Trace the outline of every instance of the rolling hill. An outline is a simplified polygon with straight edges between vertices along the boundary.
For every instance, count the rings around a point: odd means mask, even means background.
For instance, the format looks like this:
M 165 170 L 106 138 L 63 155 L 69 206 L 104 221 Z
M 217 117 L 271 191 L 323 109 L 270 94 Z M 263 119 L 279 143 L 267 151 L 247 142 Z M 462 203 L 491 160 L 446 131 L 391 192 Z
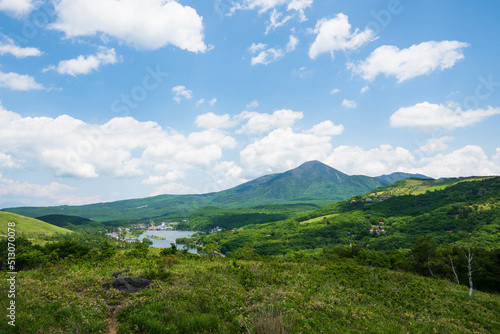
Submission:
M 0 211 L 0 235 L 7 235 L 9 222 L 16 222 L 15 227 L 16 235 L 26 234 L 30 235 L 37 234 L 44 234 L 48 233 L 52 234 L 63 233 L 72 233 L 70 230 L 53 225 L 37 219 L 26 217 L 13 213 L 8 212 Z
M 389 185 L 388 179 L 392 180 L 416 175 L 396 173 L 379 177 L 371 177 L 359 175 L 348 175 L 317 161 L 309 161 L 287 172 L 268 175 L 263 176 L 230 189 L 218 192 L 198 195 L 161 195 L 152 197 L 78 206 L 34 207 L 24 207 L 12 208 L 4 210 L 32 217 L 38 217 L 56 214 L 79 216 L 101 222 L 105 221 L 125 219 L 129 220 L 138 219 L 147 219 L 172 215 L 190 211 L 206 206 L 215 206 L 225 208 L 238 208 L 281 203 L 312 203 L 322 205 L 341 200 L 368 192 L 378 187 Z

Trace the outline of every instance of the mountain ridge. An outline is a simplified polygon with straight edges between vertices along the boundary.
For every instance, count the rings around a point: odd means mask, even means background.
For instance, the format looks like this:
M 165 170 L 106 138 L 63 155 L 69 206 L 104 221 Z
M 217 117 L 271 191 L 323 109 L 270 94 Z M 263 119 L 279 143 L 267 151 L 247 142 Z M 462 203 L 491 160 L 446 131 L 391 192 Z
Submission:
M 320 204 L 324 205 L 368 192 L 379 187 L 388 185 L 390 183 L 382 178 L 359 175 L 348 175 L 318 161 L 314 160 L 306 162 L 293 169 L 280 173 L 265 175 L 223 191 L 196 195 L 160 195 L 152 197 L 140 198 L 75 206 L 30 207 L 7 208 L 3 210 L 24 215 L 30 217 L 39 217 L 54 214 L 61 214 L 78 216 L 98 221 L 129 219 L 134 220 L 155 218 L 189 211 L 205 206 L 217 206 L 225 208 L 231 208 L 248 207 L 260 205 L 303 202 Z M 406 176 L 415 174 L 404 174 Z

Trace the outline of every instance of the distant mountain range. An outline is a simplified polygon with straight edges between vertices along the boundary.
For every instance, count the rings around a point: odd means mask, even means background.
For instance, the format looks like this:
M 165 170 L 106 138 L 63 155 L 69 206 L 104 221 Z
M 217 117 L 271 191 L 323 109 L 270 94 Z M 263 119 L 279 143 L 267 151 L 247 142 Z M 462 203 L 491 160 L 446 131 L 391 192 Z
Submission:
M 288 203 L 314 203 L 324 205 L 358 195 L 364 194 L 378 187 L 385 186 L 393 182 L 411 177 L 429 178 L 421 174 L 396 173 L 374 177 L 359 175 L 347 175 L 318 161 L 309 161 L 292 170 L 286 172 L 263 176 L 230 189 L 218 192 L 198 195 L 162 195 L 151 197 L 77 206 L 33 207 L 25 207 L 9 208 L 3 210 L 31 217 L 38 217 L 55 214 L 73 215 L 99 221 L 130 219 L 131 220 L 155 218 L 186 212 L 205 206 L 216 206 L 226 208 L 237 208 L 271 204 Z

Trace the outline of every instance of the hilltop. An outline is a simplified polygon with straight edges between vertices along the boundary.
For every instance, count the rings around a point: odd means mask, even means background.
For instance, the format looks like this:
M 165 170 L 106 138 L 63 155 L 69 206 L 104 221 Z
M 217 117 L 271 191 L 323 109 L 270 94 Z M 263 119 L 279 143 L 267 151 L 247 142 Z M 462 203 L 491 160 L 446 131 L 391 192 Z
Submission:
M 351 176 L 343 173 L 318 161 L 310 161 L 284 173 L 266 175 L 232 188 L 218 192 L 196 195 L 162 195 L 151 197 L 77 206 L 35 207 L 25 207 L 9 208 L 4 210 L 32 217 L 38 217 L 57 214 L 78 216 L 100 222 L 112 220 L 150 219 L 188 212 L 206 206 L 215 206 L 223 208 L 242 208 L 263 205 L 286 203 L 308 203 L 322 206 L 337 201 L 368 192 L 378 187 L 388 185 L 390 180 L 411 176 L 411 174 L 397 173 L 380 177 L 373 177 L 358 175 Z
M 15 222 L 15 230 L 17 235 L 25 234 L 26 235 L 64 234 L 69 233 L 73 233 L 70 230 L 53 225 L 37 219 L 26 217 L 16 214 L 4 211 L 0 211 L 0 234 L 7 235 L 9 222 Z

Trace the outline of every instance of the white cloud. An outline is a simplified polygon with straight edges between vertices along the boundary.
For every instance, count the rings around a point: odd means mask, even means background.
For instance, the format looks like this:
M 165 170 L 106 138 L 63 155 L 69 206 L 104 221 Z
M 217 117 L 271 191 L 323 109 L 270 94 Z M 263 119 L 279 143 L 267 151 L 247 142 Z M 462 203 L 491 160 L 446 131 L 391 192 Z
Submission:
M 500 148 L 496 148 L 496 153 L 493 157 L 494 160 L 500 160 Z
M 280 128 L 273 131 L 265 137 L 245 147 L 240 153 L 241 162 L 244 168 L 249 171 L 258 171 L 268 173 L 279 171 L 284 171 L 295 167 L 304 161 L 315 160 L 324 160 L 329 152 L 332 148 L 330 141 L 331 137 L 327 136 L 319 136 L 312 134 L 298 133 L 294 133 L 292 129 L 288 127 L 286 128 Z
M 347 66 L 356 73 L 361 75 L 366 80 L 373 80 L 378 75 L 383 73 L 386 77 L 395 76 L 399 83 L 417 76 L 428 74 L 438 69 L 442 70 L 453 67 L 457 61 L 464 58 L 462 49 L 470 45 L 469 44 L 456 41 L 429 41 L 401 50 L 395 46 L 385 45 L 375 49 L 365 61 L 361 62 L 356 65 L 351 63 Z
M 336 94 L 340 92 L 341 90 L 337 88 L 333 89 L 330 91 L 330 94 Z
M 252 100 L 254 101 L 250 101 L 246 106 L 247 109 L 254 109 L 258 107 L 259 105 L 258 101 L 256 100 Z
M 254 65 L 260 64 L 267 65 L 272 62 L 284 56 L 284 52 L 280 49 L 269 48 L 268 50 L 262 51 L 256 56 L 251 58 L 251 64 Z
M 298 38 L 290 34 L 289 41 L 286 47 L 286 53 L 294 51 L 299 42 Z
M 19 163 L 14 160 L 12 156 L 4 153 L 0 152 L 0 167 L 5 168 L 15 168 L 20 167 Z
M 205 100 L 206 99 L 202 98 L 200 99 L 196 102 L 196 106 L 203 105 L 201 104 L 205 103 Z
M 418 148 L 417 151 L 422 152 L 435 152 L 442 151 L 448 148 L 449 147 L 448 143 L 452 141 L 455 138 L 448 136 L 441 136 L 443 137 L 435 138 L 431 138 L 427 140 L 425 144 Z
M 446 155 L 440 154 L 423 160 L 429 163 L 425 166 L 415 171 L 433 177 L 448 177 L 471 176 L 500 175 L 500 166 L 489 160 L 487 156 L 484 152 L 481 147 L 473 145 L 468 145 L 464 147 Z
M 366 43 L 376 39 L 374 32 L 370 28 L 360 32 L 358 28 L 353 31 L 355 32 L 351 32 L 351 26 L 348 21 L 348 16 L 340 12 L 337 16 L 329 20 L 325 19 L 322 19 L 318 21 L 313 32 L 317 34 L 316 38 L 309 50 L 309 58 L 314 59 L 322 53 L 329 52 L 333 59 L 335 51 L 344 51 L 350 49 L 357 49 Z
M 61 74 L 65 74 L 75 76 L 82 74 L 88 74 L 93 71 L 97 71 L 101 65 L 115 64 L 117 61 L 116 53 L 114 48 L 110 48 L 100 47 L 98 51 L 95 55 L 91 55 L 85 56 L 81 55 L 74 59 L 64 60 L 59 62 L 57 66 L 50 66 L 42 70 L 45 72 L 49 70 L 54 70 Z
M 249 47 L 249 51 L 253 54 L 261 50 L 264 50 L 267 46 L 267 44 L 261 43 L 251 43 L 253 44 Z
M 361 92 L 362 94 L 368 91 L 370 88 L 369 86 L 365 86 L 360 90 L 360 94 Z
M 184 172 L 179 170 L 176 170 L 168 172 L 164 175 L 150 175 L 147 179 L 142 181 L 142 184 L 149 184 L 147 185 L 155 184 L 159 184 L 167 182 L 177 181 L 185 178 L 185 176 L 186 176 Z
M 236 121 L 231 119 L 231 116 L 228 114 L 221 115 L 217 115 L 210 111 L 209 113 L 198 115 L 195 120 L 196 125 L 201 128 L 212 129 L 217 129 L 228 128 L 236 126 L 239 123 Z
M 49 28 L 63 31 L 67 37 L 91 36 L 102 33 L 115 38 L 137 48 L 154 50 L 169 44 L 191 52 L 206 52 L 208 48 L 204 42 L 203 25 L 202 17 L 192 7 L 184 6 L 173 0 L 166 1 L 162 0 L 128 0 L 124 1 L 114 0 L 60 0 L 53 2 L 57 16 L 56 22 L 49 25 Z
M 36 0 L 0 0 L 0 11 L 6 11 L 6 12 L 14 14 L 16 16 L 26 15 L 27 14 L 34 10 L 35 6 L 38 1 Z
M 2 178 L 0 173 L 0 196 L 7 196 L 12 199 L 13 198 L 26 197 L 31 198 L 54 199 L 59 199 L 61 195 L 77 190 L 76 188 L 56 182 L 45 185 L 37 184 L 33 184 L 26 182 L 21 182 Z
M 266 50 L 267 45 L 260 43 L 256 44 L 254 43 L 249 47 L 249 51 L 254 54 L 260 51 L 258 55 L 251 58 L 251 64 L 254 65 L 261 64 L 266 65 L 279 59 L 283 57 L 287 53 L 294 51 L 299 41 L 294 35 L 289 35 L 289 40 L 285 48 L 283 49 L 269 48 Z
M 242 0 L 234 3 L 230 11 L 230 14 L 234 13 L 237 10 L 257 10 L 261 13 L 265 12 L 269 10 L 277 7 L 286 5 L 288 11 L 294 10 L 298 13 L 301 21 L 307 20 L 306 19 L 304 14 L 304 10 L 312 5 L 313 0 Z
M 31 56 L 40 56 L 44 53 L 38 49 L 33 47 L 21 47 L 15 44 L 14 40 L 11 39 L 6 36 L 3 36 L 3 41 L 0 41 L 0 55 L 10 54 L 18 58 L 23 58 Z
M 275 10 L 277 9 L 273 9 L 272 13 L 270 14 L 270 18 L 265 33 L 268 34 L 269 32 L 274 30 L 279 27 L 282 26 L 291 19 L 292 19 L 292 16 L 288 15 L 282 18 L 282 13 Z
M 214 106 L 217 101 L 217 98 L 212 98 L 208 103 L 211 105 L 209 106 Z
M 166 184 L 156 187 L 154 192 L 149 195 L 151 196 L 155 196 L 165 194 L 196 194 L 200 192 L 191 187 L 178 183 L 174 182 L 171 182 Z
M 303 119 L 303 113 L 287 109 L 276 110 L 273 114 L 250 112 L 244 111 L 236 117 L 242 120 L 248 119 L 247 123 L 243 125 L 241 129 L 237 131 L 238 133 L 257 134 L 277 128 L 285 128 L 290 127 L 298 120 Z
M 405 172 L 409 170 L 408 165 L 416 159 L 413 156 L 407 149 L 400 147 L 395 148 L 390 145 L 382 145 L 379 147 L 367 150 L 358 146 L 340 146 L 334 149 L 325 161 L 326 163 L 339 170 L 349 174 L 359 174 L 373 176 L 377 176 L 397 171 L 401 171 Z
M 344 127 L 342 124 L 338 125 L 335 125 L 332 121 L 328 120 L 320 123 L 314 126 L 309 130 L 305 131 L 305 133 L 310 133 L 314 134 L 318 136 L 328 136 L 339 135 L 344 131 Z
M 210 175 L 209 182 L 213 182 L 217 185 L 217 189 L 221 190 L 236 186 L 243 183 L 249 180 L 242 178 L 243 170 L 240 166 L 236 165 L 233 161 L 221 161 L 211 170 Z
M 357 103 L 355 101 L 346 99 L 343 99 L 342 104 L 345 108 L 352 109 L 357 107 Z
M 397 110 L 390 118 L 390 123 L 392 127 L 410 127 L 422 129 L 430 129 L 441 128 L 452 129 L 458 127 L 465 127 L 481 121 L 486 118 L 500 113 L 500 108 L 496 108 L 488 107 L 487 109 L 463 110 L 459 107 L 454 107 L 453 105 L 447 106 L 440 104 L 432 104 L 428 102 L 424 102 L 408 107 L 403 107 Z
M 215 129 L 192 133 L 187 136 L 163 130 L 156 122 L 140 122 L 130 117 L 117 117 L 103 124 L 90 124 L 66 115 L 62 115 L 56 118 L 42 117 L 23 117 L 16 113 L 0 108 L 0 123 L 2 127 L 0 134 L 0 153 L 11 155 L 12 159 L 47 168 L 56 174 L 84 178 L 94 178 L 104 174 L 113 177 L 128 177 L 177 175 L 176 173 L 198 168 L 206 168 L 221 158 L 223 149 L 236 147 L 236 141 L 231 137 Z
M 180 103 L 182 98 L 182 97 L 186 99 L 191 99 L 193 95 L 192 91 L 187 89 L 185 86 L 179 85 L 181 86 L 176 86 L 171 89 L 172 93 L 173 93 L 176 95 L 172 98 L 178 103 Z
M 0 71 L 0 87 L 8 88 L 14 90 L 26 91 L 31 90 L 39 90 L 44 89 L 43 85 L 39 84 L 32 76 L 28 75 L 24 75 L 12 72 L 6 73 Z

